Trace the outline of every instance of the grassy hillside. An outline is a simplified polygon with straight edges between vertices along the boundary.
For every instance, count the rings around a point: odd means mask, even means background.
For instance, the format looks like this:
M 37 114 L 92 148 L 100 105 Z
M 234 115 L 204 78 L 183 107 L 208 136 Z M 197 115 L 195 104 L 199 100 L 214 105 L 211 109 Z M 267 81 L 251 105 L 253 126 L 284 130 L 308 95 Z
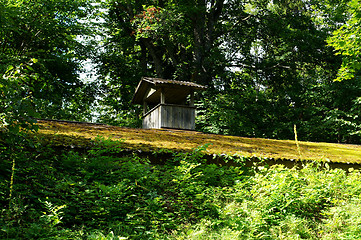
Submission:
M 207 150 L 209 154 L 235 154 L 247 157 L 251 156 L 278 159 L 296 159 L 319 160 L 329 161 L 343 163 L 361 163 L 361 146 L 355 145 L 324 143 L 305 142 L 299 141 L 301 157 L 298 151 L 295 141 L 287 140 L 277 140 L 254 138 L 249 138 L 208 134 L 192 131 L 170 130 L 155 130 L 133 129 L 104 125 L 80 123 L 45 121 L 39 121 L 39 134 L 43 136 L 54 145 L 68 145 L 86 147 L 90 140 L 97 136 L 101 136 L 112 139 L 124 141 L 122 146 L 129 149 L 134 150 L 150 151 L 154 150 L 165 149 L 180 151 L 189 151 L 192 149 L 205 144 L 210 144 Z
M 137 240 L 153 239 L 166 240 L 227 240 L 242 239 L 253 240 L 294 239 L 358 239 L 361 234 L 361 171 L 350 167 L 346 170 L 327 167 L 330 165 L 320 162 L 303 163 L 303 168 L 287 168 L 283 165 L 263 165 L 256 162 L 250 166 L 241 161 L 233 165 L 210 164 L 201 147 L 188 152 L 173 152 L 160 164 L 149 163 L 148 155 L 140 154 L 136 151 L 124 152 L 118 147 L 121 142 L 101 138 L 89 139 L 100 133 L 114 134 L 112 138 L 118 140 L 121 132 L 126 136 L 135 138 L 148 137 L 147 144 L 138 139 L 139 143 L 129 144 L 125 138 L 125 144 L 129 147 L 151 148 L 151 139 L 157 137 L 178 136 L 180 142 L 184 134 L 202 136 L 203 140 L 196 143 L 203 143 L 212 139 L 216 141 L 217 136 L 192 133 L 134 130 L 95 125 L 63 124 L 44 122 L 41 131 L 54 144 L 70 145 L 83 144 L 83 150 L 58 147 L 48 144 L 33 144 L 32 140 L 15 149 L 4 144 L 0 146 L 0 239 L 61 239 L 118 240 L 122 239 Z M 170 140 L 163 140 L 163 144 L 176 145 Z M 229 143 L 227 149 L 232 149 L 233 145 Z

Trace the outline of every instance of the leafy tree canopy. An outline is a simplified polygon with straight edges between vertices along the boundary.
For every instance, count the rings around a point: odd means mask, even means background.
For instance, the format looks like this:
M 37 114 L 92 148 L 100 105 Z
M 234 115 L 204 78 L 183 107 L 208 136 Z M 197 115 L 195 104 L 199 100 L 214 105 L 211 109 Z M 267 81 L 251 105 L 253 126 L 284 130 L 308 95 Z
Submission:
M 341 62 L 339 57 L 334 55 L 331 47 L 327 46 L 326 40 L 338 25 L 345 22 L 344 10 L 348 8 L 344 1 L 329 0 L 321 4 L 319 1 L 243 1 L 239 0 L 225 1 L 201 1 L 195 0 L 173 1 L 118 1 L 108 0 L 104 6 L 108 11 L 105 17 L 104 48 L 98 58 L 101 87 L 104 94 L 100 103 L 102 107 L 101 121 L 130 126 L 139 126 L 140 108 L 132 106 L 131 101 L 134 90 L 141 76 L 152 76 L 198 82 L 209 87 L 198 107 L 197 129 L 208 132 L 256 137 L 293 138 L 293 125 L 298 124 L 301 138 L 309 140 L 326 141 L 345 141 L 345 139 L 357 139 L 360 127 L 354 106 L 360 93 L 360 85 L 354 82 L 341 86 L 332 82 Z
M 0 59 L 1 91 L 3 96 L 0 101 L 3 108 L 1 113 L 7 115 L 15 110 L 16 102 L 28 99 L 32 108 L 39 114 L 35 115 L 39 117 L 64 118 L 75 118 L 82 105 L 78 100 L 91 101 L 91 92 L 85 92 L 86 97 L 77 98 L 88 88 L 80 80 L 78 76 L 81 66 L 81 61 L 87 57 L 90 48 L 79 42 L 76 36 L 90 34 L 89 27 L 79 20 L 86 18 L 91 11 L 90 2 L 85 0 L 59 0 L 43 1 L 37 0 L 33 1 L 23 0 L 1 0 L 0 7 Z M 9 79 L 16 81 L 18 85 L 12 84 Z M 31 114 L 28 110 L 23 114 Z M 15 93 L 9 95 L 9 91 Z M 73 112 L 70 115 L 66 113 Z
M 351 79 L 357 75 L 361 69 L 361 48 L 360 50 L 361 42 L 361 0 L 352 0 L 348 2 L 348 8 L 346 12 L 348 18 L 347 22 L 335 31 L 334 31 L 332 36 L 328 38 L 328 42 L 330 46 L 334 47 L 337 55 L 341 55 L 343 60 L 341 67 L 339 70 L 338 75 L 336 79 L 338 81 Z
M 333 82 L 340 67 L 339 78 L 356 76 L 359 69 L 358 34 L 359 6 L 355 0 L 327 0 L 321 3 L 314 0 L 247 1 L 189 0 L 105 0 L 97 3 L 85 0 L 70 1 L 66 0 L 52 1 L 0 0 L 0 57 L 2 122 L 12 122 L 8 119 L 31 119 L 29 115 L 50 118 L 80 120 L 89 119 L 93 112 L 97 112 L 97 121 L 124 126 L 139 127 L 141 110 L 139 106 L 132 105 L 131 100 L 136 86 L 142 76 L 158 77 L 197 82 L 208 86 L 208 91 L 198 98 L 198 110 L 197 129 L 201 131 L 254 137 L 293 138 L 293 125 L 297 124 L 301 140 L 358 142 L 361 137 L 361 123 L 358 113 L 361 91 L 361 85 L 355 80 L 342 84 Z M 79 78 L 82 61 L 90 57 L 97 65 L 97 80 L 90 84 L 82 82 Z M 100 41 L 79 40 L 79 36 L 96 36 Z M 334 56 L 332 45 L 338 50 L 338 56 Z M 94 19 L 102 13 L 100 21 Z M 96 31 L 90 25 L 99 27 Z

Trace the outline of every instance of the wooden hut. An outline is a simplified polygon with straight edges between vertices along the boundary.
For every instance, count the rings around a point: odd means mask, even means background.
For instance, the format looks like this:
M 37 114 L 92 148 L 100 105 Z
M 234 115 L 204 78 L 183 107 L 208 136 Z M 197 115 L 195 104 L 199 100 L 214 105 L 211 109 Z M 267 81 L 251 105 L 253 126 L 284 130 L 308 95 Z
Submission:
M 194 91 L 204 90 L 206 87 L 192 82 L 188 82 L 171 80 L 156 78 L 143 77 L 137 87 L 133 99 L 133 103 L 143 105 L 143 128 L 147 129 L 154 128 L 170 128 L 191 130 L 195 130 L 195 116 L 194 95 Z

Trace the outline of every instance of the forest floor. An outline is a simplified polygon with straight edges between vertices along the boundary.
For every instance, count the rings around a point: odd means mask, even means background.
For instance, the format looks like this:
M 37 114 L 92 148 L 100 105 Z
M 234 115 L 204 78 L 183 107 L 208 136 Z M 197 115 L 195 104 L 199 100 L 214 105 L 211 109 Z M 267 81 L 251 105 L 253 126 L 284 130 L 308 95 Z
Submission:
M 120 140 L 122 148 L 132 150 L 148 152 L 164 150 L 169 150 L 181 152 L 190 151 L 195 148 L 209 143 L 207 150 L 207 154 L 218 154 L 237 155 L 247 157 L 254 157 L 289 160 L 315 160 L 327 161 L 337 163 L 361 163 L 361 146 L 357 145 L 298 141 L 299 148 L 294 140 L 279 140 L 230 136 L 203 133 L 194 131 L 188 131 L 169 129 L 135 129 L 98 124 L 63 121 L 59 121 L 39 120 L 39 135 L 44 137 L 45 141 L 56 146 L 87 147 L 91 140 L 99 136 L 113 140 Z

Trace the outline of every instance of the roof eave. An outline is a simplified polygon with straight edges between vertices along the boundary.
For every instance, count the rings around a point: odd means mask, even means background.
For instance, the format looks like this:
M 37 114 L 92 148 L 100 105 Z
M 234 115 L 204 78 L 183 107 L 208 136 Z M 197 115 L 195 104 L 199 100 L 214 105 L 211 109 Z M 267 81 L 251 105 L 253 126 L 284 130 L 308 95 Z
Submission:
M 146 90 L 149 85 L 153 85 L 156 88 L 164 87 L 183 88 L 187 88 L 194 91 L 199 91 L 207 89 L 207 87 L 191 82 L 187 82 L 171 80 L 156 78 L 142 77 L 141 80 L 138 85 L 133 96 L 132 101 L 133 104 L 143 104 L 143 95 L 145 94 Z

